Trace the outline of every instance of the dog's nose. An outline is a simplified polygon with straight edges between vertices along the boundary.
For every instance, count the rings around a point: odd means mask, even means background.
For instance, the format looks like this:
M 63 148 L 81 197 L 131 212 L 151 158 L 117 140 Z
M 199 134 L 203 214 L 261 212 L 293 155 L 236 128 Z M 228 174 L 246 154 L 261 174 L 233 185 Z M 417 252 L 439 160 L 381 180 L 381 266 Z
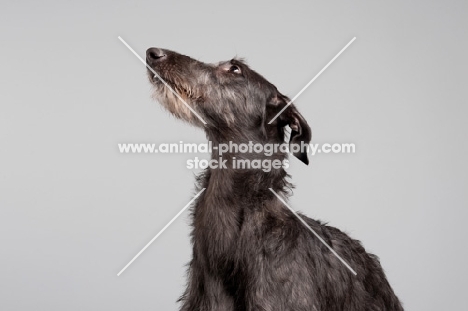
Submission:
M 149 48 L 146 52 L 146 57 L 148 62 L 153 62 L 158 60 L 166 56 L 165 52 L 161 49 L 157 48 Z

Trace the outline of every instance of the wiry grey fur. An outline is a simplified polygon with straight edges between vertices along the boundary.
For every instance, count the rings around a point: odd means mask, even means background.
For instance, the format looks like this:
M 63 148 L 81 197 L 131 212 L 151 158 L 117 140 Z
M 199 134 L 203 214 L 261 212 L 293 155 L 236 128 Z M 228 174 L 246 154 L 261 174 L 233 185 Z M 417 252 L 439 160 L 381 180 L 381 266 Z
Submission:
M 288 175 L 283 168 L 266 171 L 258 169 L 207 169 L 198 179 L 199 189 L 206 188 L 195 204 L 193 210 L 193 258 L 189 264 L 187 289 L 180 299 L 183 311 L 233 310 L 240 311 L 263 311 L 304 310 L 325 311 L 404 310 L 387 280 L 377 257 L 366 252 L 360 243 L 337 229 L 301 215 L 304 220 L 358 273 L 355 277 L 267 188 L 271 188 L 282 196 L 287 196 L 291 187 L 286 179 Z M 285 139 L 285 125 L 291 128 L 290 143 L 310 142 L 311 136 L 310 128 L 294 105 L 289 106 L 270 126 L 267 122 L 288 103 L 288 99 L 269 82 L 241 61 L 235 59 L 214 65 L 204 63 L 168 50 L 152 48 L 147 51 L 147 62 L 207 122 L 206 126 L 148 70 L 149 76 L 155 88 L 155 98 L 176 117 L 203 128 L 214 145 L 231 141 L 238 143 L 282 143 Z M 266 159 L 266 155 L 229 153 L 222 156 L 231 164 L 233 158 Z M 299 152 L 293 155 L 308 164 L 307 154 Z M 270 159 L 285 160 L 286 154 L 276 153 Z M 213 150 L 212 159 L 218 159 L 218 150 Z

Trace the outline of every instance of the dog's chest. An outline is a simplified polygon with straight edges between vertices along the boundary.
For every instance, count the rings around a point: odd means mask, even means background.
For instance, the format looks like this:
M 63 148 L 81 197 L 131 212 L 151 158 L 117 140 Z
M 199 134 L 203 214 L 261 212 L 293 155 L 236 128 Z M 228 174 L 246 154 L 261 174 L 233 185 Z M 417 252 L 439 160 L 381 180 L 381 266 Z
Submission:
M 243 216 L 239 209 L 219 204 L 205 202 L 202 208 L 198 207 L 194 215 L 194 241 L 197 245 L 196 249 L 199 249 L 199 255 L 211 265 L 216 270 L 228 268 L 239 255 L 239 241 L 243 220 Z

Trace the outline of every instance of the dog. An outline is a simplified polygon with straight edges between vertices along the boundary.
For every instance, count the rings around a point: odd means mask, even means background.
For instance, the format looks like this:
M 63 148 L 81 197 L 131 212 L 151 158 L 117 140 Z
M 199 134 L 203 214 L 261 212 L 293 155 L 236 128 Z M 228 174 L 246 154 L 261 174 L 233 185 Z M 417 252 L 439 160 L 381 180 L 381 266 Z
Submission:
M 294 104 L 273 85 L 238 58 L 210 65 L 167 49 L 149 48 L 146 53 L 149 79 L 154 89 L 154 98 L 176 117 L 204 130 L 208 139 L 213 143 L 212 159 L 223 158 L 228 164 L 226 168 L 207 168 L 198 178 L 198 189 L 206 189 L 195 201 L 192 211 L 192 234 L 193 256 L 188 266 L 188 285 L 180 299 L 182 311 L 281 311 L 285 310 L 304 311 L 365 311 L 403 310 L 401 303 L 390 286 L 377 257 L 366 252 L 361 243 L 335 228 L 300 214 L 301 219 L 356 271 L 356 276 L 293 214 L 275 194 L 288 197 L 292 187 L 283 164 L 269 170 L 247 167 L 240 169 L 233 168 L 237 160 L 277 161 L 282 164 L 286 163 L 289 154 L 275 151 L 270 157 L 260 153 L 231 151 L 221 154 L 218 146 L 232 142 L 239 144 L 283 144 L 288 139 L 290 146 L 310 143 L 311 129 Z M 291 154 L 308 165 L 307 151 L 297 149 Z M 272 123 L 268 122 L 284 109 Z M 286 131 L 287 126 L 291 129 L 289 138 Z

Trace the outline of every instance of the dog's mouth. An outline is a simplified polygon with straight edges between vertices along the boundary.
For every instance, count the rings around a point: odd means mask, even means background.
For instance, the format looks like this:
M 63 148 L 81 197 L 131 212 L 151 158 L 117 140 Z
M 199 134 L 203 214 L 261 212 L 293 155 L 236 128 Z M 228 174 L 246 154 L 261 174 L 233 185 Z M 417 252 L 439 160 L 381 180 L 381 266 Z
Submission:
M 183 98 L 194 100 L 201 100 L 202 96 L 200 92 L 196 92 L 194 88 L 180 81 L 180 79 L 172 79 L 166 75 L 162 75 L 154 70 L 150 70 L 148 67 L 148 74 L 150 82 L 157 88 L 157 91 L 174 91 Z

